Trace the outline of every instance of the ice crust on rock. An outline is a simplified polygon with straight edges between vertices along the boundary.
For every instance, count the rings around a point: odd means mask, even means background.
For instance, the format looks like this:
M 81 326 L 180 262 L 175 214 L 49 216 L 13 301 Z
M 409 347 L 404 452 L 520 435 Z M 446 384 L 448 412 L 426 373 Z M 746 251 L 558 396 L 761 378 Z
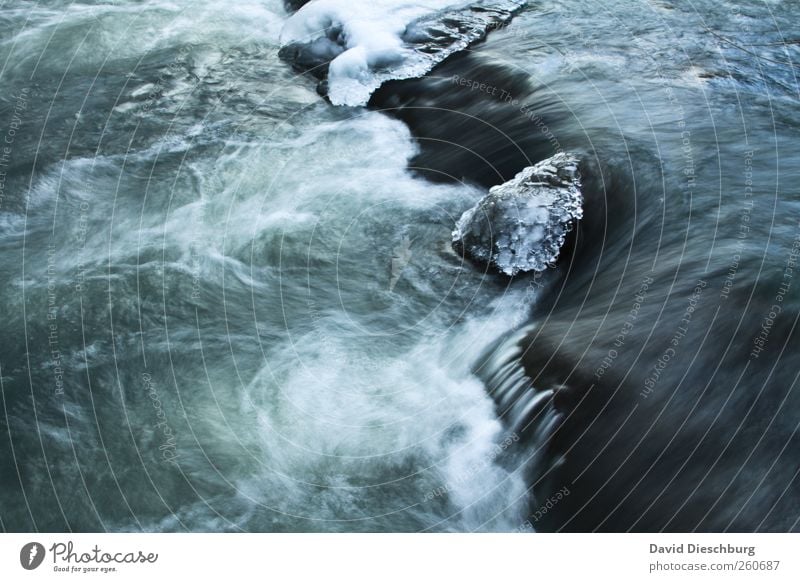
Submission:
M 385 82 L 422 76 L 447 57 L 484 38 L 489 31 L 507 23 L 524 4 L 524 0 L 480 0 L 471 2 L 448 0 L 373 0 L 363 3 L 350 0 L 311 0 L 288 19 L 281 33 L 281 57 L 325 81 L 320 86 L 334 105 L 365 106 L 373 92 Z
M 454 247 L 476 261 L 493 266 L 506 275 L 513 276 L 520 272 L 541 271 L 554 263 L 574 222 L 583 216 L 580 178 L 577 156 L 567 153 L 558 153 L 552 157 L 522 170 L 512 180 L 491 188 L 488 194 L 460 217 L 452 234 Z

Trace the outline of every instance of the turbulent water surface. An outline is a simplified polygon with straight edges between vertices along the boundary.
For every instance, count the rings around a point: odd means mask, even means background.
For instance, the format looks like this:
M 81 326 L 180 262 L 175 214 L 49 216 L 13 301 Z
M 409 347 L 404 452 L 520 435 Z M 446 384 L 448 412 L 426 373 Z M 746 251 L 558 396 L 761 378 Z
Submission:
M 579 1 L 530 1 L 516 18 L 419 79 L 384 83 L 367 106 L 339 107 L 317 95 L 317 80 L 278 57 L 282 29 L 324 0 L 314 0 L 292 17 L 281 1 L 5 2 L 0 18 L 0 308 L 3 322 L 0 526 L 7 531 L 501 531 L 543 529 L 797 529 L 797 347 L 798 281 L 792 279 L 800 248 L 797 136 L 800 114 L 795 61 L 800 57 L 799 11 L 788 2 Z M 585 217 L 557 269 L 511 280 L 465 260 L 450 247 L 454 223 L 493 186 L 559 151 L 577 152 L 584 161 Z M 372 9 L 356 40 L 372 56 L 351 74 L 397 64 L 395 34 L 412 18 L 434 14 L 449 2 L 398 3 L 391 19 Z M 607 392 L 582 415 L 568 412 L 595 384 Z M 659 436 L 633 451 L 617 445 L 619 427 L 631 445 L 652 429 Z M 563 510 L 538 523 L 542 506 Z

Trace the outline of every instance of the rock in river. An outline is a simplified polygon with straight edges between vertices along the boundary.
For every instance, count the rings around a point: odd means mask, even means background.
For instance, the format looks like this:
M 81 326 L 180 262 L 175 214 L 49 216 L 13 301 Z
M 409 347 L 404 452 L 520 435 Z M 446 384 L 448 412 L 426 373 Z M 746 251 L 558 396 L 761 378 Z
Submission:
M 460 218 L 452 235 L 454 247 L 479 263 L 490 264 L 506 275 L 513 276 L 520 272 L 541 271 L 554 263 L 574 222 L 582 217 L 582 198 L 577 156 L 567 153 L 558 153 L 552 157 L 522 170 L 512 180 L 491 188 L 488 194 Z

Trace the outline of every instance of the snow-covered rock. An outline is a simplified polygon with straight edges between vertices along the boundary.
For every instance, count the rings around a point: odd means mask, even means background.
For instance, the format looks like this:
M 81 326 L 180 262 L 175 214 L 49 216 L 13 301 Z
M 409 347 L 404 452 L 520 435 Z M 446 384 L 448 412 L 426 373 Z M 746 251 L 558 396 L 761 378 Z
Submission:
M 452 236 L 455 249 L 481 263 L 490 264 L 509 276 L 528 271 L 542 271 L 555 262 L 566 237 L 574 222 L 582 217 L 582 196 L 577 156 L 566 153 L 559 153 L 552 157 L 522 170 L 512 180 L 491 188 L 489 192 L 476 206 L 465 212 L 457 223 Z
M 280 56 L 302 70 L 308 71 L 324 81 L 320 86 L 334 105 L 364 106 L 373 92 L 388 80 L 413 78 L 422 76 L 447 57 L 484 38 L 489 31 L 508 22 L 524 4 L 524 0 L 371 0 L 367 3 L 348 0 L 310 0 L 288 19 L 281 34 Z

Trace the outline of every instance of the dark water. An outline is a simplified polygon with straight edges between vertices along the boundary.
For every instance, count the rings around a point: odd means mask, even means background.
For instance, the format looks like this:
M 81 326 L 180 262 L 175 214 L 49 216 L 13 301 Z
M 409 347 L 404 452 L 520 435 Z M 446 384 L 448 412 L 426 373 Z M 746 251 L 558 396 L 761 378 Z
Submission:
M 6 530 L 466 531 L 481 530 L 789 530 L 798 528 L 797 339 L 800 238 L 798 203 L 798 8 L 791 3 L 631 2 L 532 2 L 512 23 L 420 79 L 387 83 L 366 108 L 334 107 L 316 95 L 315 82 L 277 59 L 278 35 L 287 17 L 281 2 L 208 3 L 7 3 L 0 18 L 2 186 L 0 202 L 3 342 L 0 524 Z M 491 186 L 559 150 L 581 153 L 586 216 L 555 270 L 509 282 L 465 261 L 448 246 L 453 223 Z M 454 74 L 485 86 L 471 91 L 453 80 Z

